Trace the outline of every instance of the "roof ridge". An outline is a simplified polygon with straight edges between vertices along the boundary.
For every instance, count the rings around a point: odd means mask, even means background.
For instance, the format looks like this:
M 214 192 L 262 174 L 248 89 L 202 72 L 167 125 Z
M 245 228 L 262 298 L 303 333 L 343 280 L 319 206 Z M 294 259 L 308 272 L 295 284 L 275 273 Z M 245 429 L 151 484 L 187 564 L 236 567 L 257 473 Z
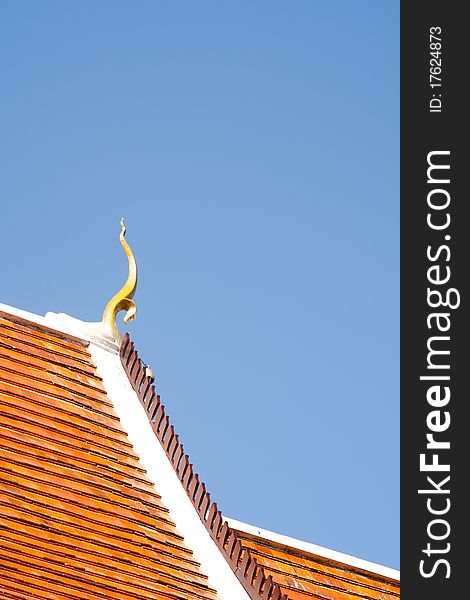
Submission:
M 225 520 L 215 501 L 211 501 L 210 494 L 189 461 L 189 455 L 185 454 L 184 447 L 174 429 L 154 385 L 151 377 L 147 376 L 146 367 L 141 360 L 128 333 L 126 332 L 120 350 L 120 356 L 123 367 L 131 385 L 145 410 L 152 428 L 199 517 L 221 553 L 249 596 L 253 600 L 290 600 L 271 575 L 267 576 L 263 566 L 259 564 L 248 547 L 243 546 L 236 532 Z
M 101 322 L 87 322 L 63 313 L 47 312 L 45 316 L 40 315 L 0 303 L 0 319 L 4 319 L 21 327 L 25 327 L 29 330 L 27 335 L 34 335 L 30 331 L 35 330 L 37 334 L 54 336 L 54 342 L 59 346 L 64 346 L 64 342 L 69 342 L 71 346 L 76 346 L 75 350 L 82 354 L 85 348 L 84 356 L 89 356 L 86 347 L 90 342 L 117 355 L 119 351 L 119 342 L 106 332 Z
M 26 316 L 21 316 L 12 312 L 8 312 L 3 308 L 10 308 L 5 305 L 0 305 L 0 318 L 29 329 L 35 331 L 53 336 L 59 340 L 57 344 L 61 346 L 63 341 L 71 342 L 73 344 L 82 349 L 87 349 L 88 341 L 73 334 L 63 330 L 55 328 L 44 322 L 46 318 L 32 313 L 28 313 L 25 311 L 21 311 Z M 29 316 L 36 317 L 36 319 L 28 318 Z M 17 309 L 18 313 L 21 309 Z

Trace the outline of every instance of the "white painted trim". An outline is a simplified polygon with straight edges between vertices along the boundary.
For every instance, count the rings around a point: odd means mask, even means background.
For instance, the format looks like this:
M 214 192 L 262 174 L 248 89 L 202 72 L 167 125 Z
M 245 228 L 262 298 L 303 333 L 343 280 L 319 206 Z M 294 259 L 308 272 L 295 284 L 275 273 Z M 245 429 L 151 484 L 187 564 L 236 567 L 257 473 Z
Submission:
M 47 312 L 45 318 L 46 322 L 48 326 L 57 330 L 63 331 L 87 341 L 116 354 L 119 352 L 121 341 L 117 341 L 105 331 L 103 324 L 100 322 L 85 322 L 70 316 L 64 313 L 57 313 Z
M 105 331 L 101 322 L 85 322 L 63 313 L 48 312 L 44 317 L 30 312 L 0 303 L 0 310 L 4 312 L 43 326 L 48 327 L 62 333 L 68 334 L 86 341 L 90 342 L 107 349 L 111 352 L 118 353 L 120 344 Z
M 273 532 L 224 516 L 229 526 L 240 531 L 278 543 L 284 546 L 300 550 L 352 566 L 363 570 L 381 575 L 400 581 L 400 571 L 355 557 L 300 540 L 284 535 Z
M 89 349 L 98 373 L 102 377 L 104 386 L 124 429 L 151 481 L 155 484 L 156 490 L 161 497 L 164 504 L 168 509 L 178 531 L 184 538 L 186 544 L 193 552 L 195 558 L 201 565 L 202 572 L 207 575 L 209 585 L 215 589 L 222 600 L 250 600 L 248 595 L 210 536 L 186 493 L 151 426 L 144 408 L 131 386 L 122 366 L 119 356 L 91 343 Z
M 14 307 L 1 303 L 0 304 L 0 311 L 7 313 L 44 326 L 48 326 L 44 316 L 42 316 Z

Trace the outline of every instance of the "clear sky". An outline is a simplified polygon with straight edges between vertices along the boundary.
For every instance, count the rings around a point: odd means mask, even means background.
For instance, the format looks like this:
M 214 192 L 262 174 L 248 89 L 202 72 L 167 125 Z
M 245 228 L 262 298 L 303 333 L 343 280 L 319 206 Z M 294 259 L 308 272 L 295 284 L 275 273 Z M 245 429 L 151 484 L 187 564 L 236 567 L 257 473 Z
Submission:
M 398 110 L 399 1 L 152 1 L 1 1 L 0 6 L 0 180 L 2 267 L 0 301 L 39 314 L 55 311 L 98 322 L 106 303 L 126 279 L 127 264 L 118 240 L 120 217 L 125 215 L 129 240 L 139 263 L 138 318 L 129 328 L 142 357 L 154 368 L 164 403 L 199 473 L 226 515 L 272 530 L 398 568 L 399 501 L 398 242 Z

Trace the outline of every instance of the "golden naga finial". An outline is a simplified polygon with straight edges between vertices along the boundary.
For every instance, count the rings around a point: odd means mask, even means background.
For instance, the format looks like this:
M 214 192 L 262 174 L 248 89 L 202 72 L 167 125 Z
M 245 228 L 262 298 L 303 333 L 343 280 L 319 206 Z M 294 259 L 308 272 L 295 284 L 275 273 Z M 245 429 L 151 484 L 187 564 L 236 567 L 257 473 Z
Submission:
M 130 247 L 125 239 L 126 228 L 124 224 L 124 219 L 122 218 L 120 223 L 121 225 L 120 242 L 128 258 L 129 270 L 127 281 L 121 289 L 108 303 L 103 313 L 102 322 L 108 333 L 118 340 L 122 338 L 116 323 L 116 317 L 119 312 L 125 310 L 124 323 L 127 323 L 135 318 L 136 314 L 136 306 L 132 299 L 135 293 L 137 285 L 137 266 L 134 256 Z

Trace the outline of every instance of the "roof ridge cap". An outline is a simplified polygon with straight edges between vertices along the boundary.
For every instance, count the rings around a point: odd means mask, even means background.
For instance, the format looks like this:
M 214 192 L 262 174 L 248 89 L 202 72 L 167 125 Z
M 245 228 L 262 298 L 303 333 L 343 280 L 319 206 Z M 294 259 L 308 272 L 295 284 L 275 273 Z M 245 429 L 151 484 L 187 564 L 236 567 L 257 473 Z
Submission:
M 249 596 L 253 600 L 289 600 L 288 594 L 283 593 L 279 585 L 271 575 L 267 576 L 263 566 L 259 564 L 248 548 L 243 546 L 235 531 L 224 518 L 215 501 L 211 501 L 210 494 L 189 461 L 189 455 L 185 454 L 184 447 L 173 427 L 153 383 L 153 379 L 147 375 L 146 367 L 141 360 L 128 333 L 126 332 L 120 350 L 121 362 L 131 385 L 144 408 L 152 428 L 187 495 L 210 536 Z
M 65 313 L 58 313 L 50 311 L 44 316 L 1 303 L 0 304 L 0 312 L 28 323 L 39 325 L 52 333 L 58 333 L 67 335 L 81 341 L 91 342 L 104 349 L 117 354 L 119 351 L 119 344 L 112 336 L 107 333 L 101 322 L 87 322 L 71 316 Z
M 119 351 L 119 344 L 114 337 L 107 332 L 102 322 L 91 322 L 83 321 L 64 313 L 47 312 L 45 316 L 47 323 L 51 324 L 61 331 L 69 332 L 76 336 L 91 342 L 104 349 L 117 354 Z

